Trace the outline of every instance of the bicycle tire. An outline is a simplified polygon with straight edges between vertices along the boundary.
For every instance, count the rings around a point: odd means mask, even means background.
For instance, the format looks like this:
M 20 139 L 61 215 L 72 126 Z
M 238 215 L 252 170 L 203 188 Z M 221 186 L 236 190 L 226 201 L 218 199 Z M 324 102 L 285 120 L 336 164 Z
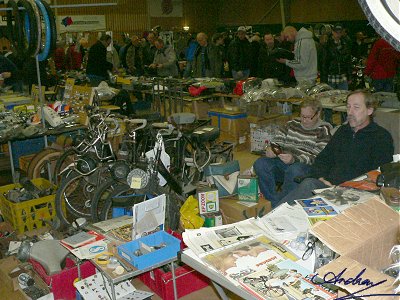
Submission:
M 22 53 L 22 38 L 23 34 L 22 29 L 19 8 L 16 1 L 12 0 L 9 0 L 7 4 L 7 8 L 12 9 L 7 11 L 7 27 L 8 35 L 12 44 L 17 51 L 18 54 Z M 14 26 L 13 23 L 13 18 L 14 20 Z
M 53 171 L 55 167 L 56 162 L 60 156 L 61 152 L 57 150 L 51 148 L 47 148 L 37 153 L 32 159 L 28 167 L 27 173 L 27 177 L 30 179 L 39 178 L 44 178 L 49 179 L 49 176 L 43 176 L 43 175 L 42 171 L 44 167 L 45 172 L 47 167 L 47 162 L 51 162 L 51 174 L 55 173 Z
M 85 180 L 87 184 L 85 176 L 71 170 L 63 175 L 61 182 L 56 194 L 55 199 L 55 206 L 57 215 L 62 225 L 68 225 L 72 223 L 76 218 L 84 217 L 90 219 L 91 215 L 91 208 L 88 204 L 92 200 L 88 199 L 85 199 L 86 194 L 82 192 L 82 189 L 85 189 Z
M 94 222 L 105 220 L 107 215 L 107 209 L 104 209 L 104 206 L 111 206 L 111 197 L 115 194 L 113 193 L 118 186 L 123 184 L 113 179 L 109 179 L 101 184 L 97 187 L 92 200 L 91 213 L 91 217 Z M 129 190 L 129 185 L 125 184 L 128 188 Z M 102 214 L 105 213 L 105 216 Z
M 109 195 L 105 202 L 104 200 L 104 204 L 101 208 L 100 214 L 99 216 L 100 220 L 106 220 L 110 218 L 112 218 L 112 209 L 115 199 L 112 198 L 123 196 L 127 194 L 127 192 L 130 196 L 135 194 L 135 190 L 130 188 L 130 186 L 126 184 L 121 183 L 117 184 L 114 188 L 113 192 L 109 194 Z M 134 201 L 130 201 L 130 206 L 132 207 L 136 204 L 144 201 L 146 197 L 146 195 L 141 194 L 134 198 Z
M 35 51 L 34 51 L 32 56 L 35 57 L 39 54 L 41 47 L 42 31 L 41 20 L 41 16 L 40 9 L 36 3 L 35 4 L 35 0 L 26 0 L 31 6 L 33 10 L 35 18 L 36 27 L 37 29 L 36 43 Z
M 370 24 L 380 36 L 390 44 L 398 51 L 400 51 L 400 20 L 398 14 L 393 12 L 391 5 L 389 5 L 387 0 L 358 0 L 359 4 L 367 18 Z M 385 21 L 381 23 L 380 19 Z
M 45 30 L 44 38 L 42 37 L 44 36 L 39 37 L 39 45 L 44 44 L 44 45 L 43 50 L 40 46 L 37 55 L 38 56 L 38 60 L 41 61 L 45 60 L 49 56 L 51 44 L 52 34 L 50 19 L 48 12 L 44 4 L 46 2 L 43 2 L 39 0 L 32 0 L 37 6 L 39 10 L 40 15 L 42 16 Z M 40 18 L 39 20 L 40 26 L 43 27 L 41 23 Z
M 70 148 L 63 152 L 60 156 L 56 163 L 54 170 L 53 176 L 55 184 L 58 185 L 60 181 L 61 172 L 63 172 L 66 167 L 72 162 L 75 161 L 76 156 L 78 155 L 78 151 L 74 148 Z
M 38 43 L 38 28 L 36 20 L 37 20 L 34 9 L 30 3 L 26 0 L 18 0 L 18 7 L 25 8 L 20 13 L 24 16 L 23 18 L 24 26 L 26 33 L 22 38 L 22 57 L 29 57 L 34 56 Z M 27 39 L 27 47 L 24 46 L 23 39 Z

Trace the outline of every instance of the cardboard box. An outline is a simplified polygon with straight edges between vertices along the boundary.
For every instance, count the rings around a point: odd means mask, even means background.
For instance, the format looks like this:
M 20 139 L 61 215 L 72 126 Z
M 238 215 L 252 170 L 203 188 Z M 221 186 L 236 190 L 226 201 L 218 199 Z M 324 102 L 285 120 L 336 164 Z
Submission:
M 199 202 L 199 214 L 203 214 L 219 212 L 219 198 L 218 191 L 217 189 L 207 188 L 203 187 L 205 188 L 200 188 L 198 191 L 197 198 Z
M 238 178 L 238 195 L 239 201 L 254 202 L 258 202 L 259 197 L 258 188 L 258 178 L 257 176 L 245 175 L 239 175 Z
M 9 296 L 2 294 L 2 299 L 24 299 L 31 299 L 22 290 L 18 282 L 18 275 L 23 272 L 28 273 L 34 280 L 37 287 L 43 290 L 47 293 L 50 293 L 48 287 L 37 273 L 33 271 L 32 266 L 28 263 L 22 263 L 14 256 L 10 256 L 0 261 L 0 285 L 4 287 L 4 290 Z
M 399 213 L 394 211 L 377 197 L 373 197 L 368 201 L 348 209 L 331 219 L 324 222 L 318 222 L 311 229 L 311 233 L 317 237 L 331 249 L 340 255 L 340 257 L 317 270 L 321 277 L 330 272 L 337 275 L 344 271 L 339 277 L 344 279 L 357 278 L 358 273 L 362 279 L 361 282 L 368 280 L 375 283 L 384 282 L 373 287 L 369 287 L 365 284 L 348 284 L 338 283 L 337 285 L 350 293 L 355 293 L 363 289 L 367 289 L 356 296 L 379 294 L 393 294 L 394 285 L 393 287 L 394 278 L 387 276 L 379 271 L 393 263 L 389 258 L 389 254 L 392 247 L 399 243 L 400 219 Z M 372 299 L 382 299 L 387 300 L 397 298 L 393 296 L 376 296 Z M 334 278 L 332 274 L 326 277 Z
M 223 109 L 213 109 L 208 112 L 208 115 L 211 119 L 211 125 L 219 128 L 221 133 L 220 136 L 220 140 L 232 141 L 238 144 L 242 144 L 246 143 L 247 139 L 250 129 L 246 114 L 241 112 L 227 111 Z
M 261 217 L 271 211 L 271 205 L 270 201 L 266 200 L 264 197 L 260 196 L 258 203 L 250 203 L 255 204 L 250 207 L 240 203 L 238 200 L 238 196 L 232 196 L 226 198 L 220 199 L 220 210 L 223 216 L 223 220 L 224 224 L 229 224 L 244 220 L 253 217 Z

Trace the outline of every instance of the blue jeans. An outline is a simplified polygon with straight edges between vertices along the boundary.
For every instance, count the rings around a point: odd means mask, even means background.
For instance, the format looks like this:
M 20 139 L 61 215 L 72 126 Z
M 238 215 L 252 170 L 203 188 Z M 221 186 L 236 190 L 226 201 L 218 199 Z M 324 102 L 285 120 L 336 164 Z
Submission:
M 297 188 L 298 184 L 293 179 L 298 176 L 304 176 L 310 171 L 310 166 L 302 163 L 294 163 L 289 165 L 284 163 L 278 158 L 272 158 L 262 157 L 257 159 L 253 166 L 257 175 L 260 189 L 265 198 L 271 201 L 272 207 L 276 207 L 281 198 L 285 197 L 288 193 Z M 283 183 L 280 193 L 276 191 L 276 185 L 277 181 Z
M 377 92 L 381 91 L 384 92 L 393 92 L 394 88 L 393 78 L 389 78 L 385 79 L 378 79 L 371 81 L 376 93 Z
M 309 198 L 314 196 L 313 192 L 311 192 L 315 189 L 327 188 L 328 186 L 326 185 L 321 181 L 315 178 L 306 178 L 299 184 L 297 188 L 293 190 L 280 200 L 277 204 L 277 206 L 286 202 L 292 205 L 294 202 L 294 200 L 303 199 Z

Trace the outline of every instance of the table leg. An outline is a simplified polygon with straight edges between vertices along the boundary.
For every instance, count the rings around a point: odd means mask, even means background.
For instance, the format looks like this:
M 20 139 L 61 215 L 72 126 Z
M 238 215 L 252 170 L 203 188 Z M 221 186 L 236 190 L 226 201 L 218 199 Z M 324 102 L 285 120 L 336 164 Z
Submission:
M 217 291 L 222 300 L 229 300 L 229 299 L 226 294 L 223 288 L 215 282 L 211 280 L 211 281 L 213 285 Z
M 173 285 L 174 295 L 174 299 L 177 300 L 178 298 L 177 291 L 176 282 L 175 269 L 174 264 L 175 263 L 171 262 L 171 269 L 172 273 Z
M 11 167 L 11 171 L 13 183 L 17 183 L 16 181 L 15 170 L 13 162 L 12 144 L 12 142 L 10 141 L 8 141 L 9 154 Z

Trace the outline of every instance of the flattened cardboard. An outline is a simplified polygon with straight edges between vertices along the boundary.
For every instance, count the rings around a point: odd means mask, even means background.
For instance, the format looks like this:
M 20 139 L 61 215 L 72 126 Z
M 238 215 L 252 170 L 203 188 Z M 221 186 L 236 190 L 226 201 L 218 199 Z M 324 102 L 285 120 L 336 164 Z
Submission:
M 348 278 L 356 276 L 363 268 L 367 268 L 363 278 L 375 282 L 387 279 L 385 283 L 365 291 L 365 294 L 382 294 L 393 293 L 393 289 L 392 285 L 394 279 L 383 274 L 379 271 L 393 263 L 389 260 L 389 253 L 392 247 L 399 242 L 397 240 L 400 229 L 400 215 L 376 197 L 372 197 L 371 200 L 347 209 L 339 215 L 327 221 L 315 224 L 311 229 L 311 233 L 317 237 L 330 248 L 341 256 L 340 258 L 335 260 L 318 270 L 318 273 L 323 276 L 328 272 L 333 272 L 337 274 L 345 268 L 347 268 L 349 273 L 344 278 Z M 341 286 L 350 292 L 355 292 L 361 289 L 363 286 L 353 285 Z M 385 295 L 384 299 L 391 299 Z M 380 299 L 377 296 L 373 299 Z

